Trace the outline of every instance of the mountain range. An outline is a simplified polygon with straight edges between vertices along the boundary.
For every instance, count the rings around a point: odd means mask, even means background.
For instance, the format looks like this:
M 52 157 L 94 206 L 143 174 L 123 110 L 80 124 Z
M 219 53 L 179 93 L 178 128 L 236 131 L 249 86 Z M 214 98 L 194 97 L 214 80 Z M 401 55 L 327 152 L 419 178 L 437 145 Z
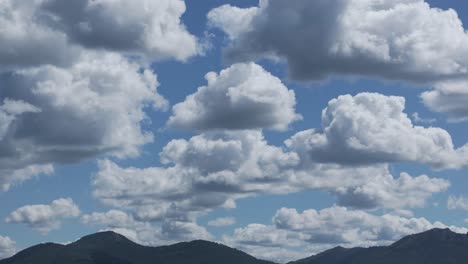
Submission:
M 102 232 L 87 236 L 73 243 L 66 245 L 51 243 L 40 244 L 24 250 L 9 259 L 0 260 L 0 264 L 220 264 L 275 264 L 272 262 L 258 259 L 239 250 L 217 243 L 199 240 L 174 244 L 169 246 L 153 247 L 143 246 L 133 242 L 122 235 L 112 232 Z M 468 263 L 468 235 L 455 233 L 447 229 L 433 229 L 422 233 L 408 236 L 388 246 L 365 248 L 349 248 L 337 247 L 307 258 L 291 262 L 289 264 L 423 264 L 461 264 Z

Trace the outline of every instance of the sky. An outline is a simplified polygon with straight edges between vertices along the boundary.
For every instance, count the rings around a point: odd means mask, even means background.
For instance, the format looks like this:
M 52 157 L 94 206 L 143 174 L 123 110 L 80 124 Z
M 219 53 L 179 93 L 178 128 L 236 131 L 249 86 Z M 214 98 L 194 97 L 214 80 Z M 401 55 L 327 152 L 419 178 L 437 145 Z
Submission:
M 448 228 L 461 234 L 468 231 L 468 70 L 468 3 L 455 0 L 335 0 L 321 1 L 299 0 L 202 0 L 0 0 L 0 259 L 41 242 L 70 243 L 85 235 L 104 230 L 114 230 L 141 244 L 157 246 L 198 239 L 215 241 L 240 249 L 260 258 L 284 262 L 308 256 L 339 245 L 345 247 L 387 245 L 404 236 L 434 228 Z

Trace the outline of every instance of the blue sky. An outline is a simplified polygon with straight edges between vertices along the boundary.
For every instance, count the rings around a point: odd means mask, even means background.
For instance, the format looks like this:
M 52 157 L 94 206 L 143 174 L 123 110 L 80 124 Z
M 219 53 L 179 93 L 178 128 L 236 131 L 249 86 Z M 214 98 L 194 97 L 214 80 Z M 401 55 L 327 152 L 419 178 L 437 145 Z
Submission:
M 458 232 L 467 232 L 468 140 L 468 35 L 460 25 L 468 23 L 468 5 L 462 1 L 448 0 L 377 1 L 365 0 L 319 2 L 270 0 L 259 5 L 258 1 L 195 1 L 137 0 L 142 4 L 129 7 L 122 1 L 83 2 L 70 9 L 59 0 L 39 1 L 31 6 L 22 1 L 3 0 L 6 12 L 0 18 L 11 28 L 0 35 L 0 100 L 0 251 L 0 258 L 40 242 L 51 241 L 65 243 L 100 230 L 114 230 L 146 245 L 161 245 L 200 238 L 218 241 L 243 250 L 262 258 L 285 261 L 313 254 L 334 246 L 366 246 L 388 244 L 402 236 L 436 227 L 449 227 Z M 36 20 L 28 21 L 31 11 Z M 209 71 L 218 74 L 205 77 Z

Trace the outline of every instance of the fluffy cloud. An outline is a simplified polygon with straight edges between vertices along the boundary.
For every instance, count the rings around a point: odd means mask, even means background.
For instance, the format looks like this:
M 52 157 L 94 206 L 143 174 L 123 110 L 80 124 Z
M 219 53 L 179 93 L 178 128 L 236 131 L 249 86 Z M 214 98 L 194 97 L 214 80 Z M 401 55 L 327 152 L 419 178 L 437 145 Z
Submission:
M 136 220 L 134 217 L 124 212 L 116 210 L 112 210 L 104 213 L 94 213 L 87 215 L 83 215 L 81 219 L 84 224 L 104 226 L 104 230 L 111 230 L 122 234 L 126 236 L 130 239 L 138 243 L 151 246 L 158 246 L 165 245 L 177 242 L 198 239 L 212 239 L 211 234 L 202 227 L 193 222 L 175 221 L 165 221 L 159 225 L 155 225 L 149 222 L 141 221 Z
M 104 154 L 122 158 L 138 156 L 141 146 L 153 141 L 153 134 L 143 129 L 143 123 L 147 121 L 145 111 L 151 106 L 156 109 L 165 109 L 168 103 L 155 91 L 158 85 L 156 75 L 145 66 L 155 61 L 170 59 L 184 61 L 201 52 L 199 40 L 187 31 L 180 19 L 186 8 L 183 0 L 140 0 L 136 1 L 80 0 L 65 1 L 61 0 L 0 0 L 0 29 L 0 82 L 2 89 L 0 94 L 0 188 L 4 191 L 14 185 L 40 174 L 51 174 L 53 165 L 74 162 Z
M 1 14 L 0 12 L 0 70 L 8 70 L 45 64 L 51 64 L 59 66 L 69 65 L 80 53 L 81 49 L 73 45 L 69 45 L 67 36 L 66 35 L 38 22 L 37 16 L 38 8 L 45 0 L 36 0 L 32 1 L 22 0 L 2 0 L 0 3 Z
M 286 142 L 288 146 L 300 154 L 303 159 L 321 162 L 327 162 L 356 165 L 374 163 L 408 161 L 424 163 L 438 169 L 455 168 L 461 168 L 468 165 L 468 145 L 455 149 L 450 134 L 441 128 L 416 126 L 412 124 L 411 120 L 404 111 L 405 101 L 403 97 L 390 96 L 368 93 L 362 93 L 355 96 L 344 95 L 330 101 L 327 108 L 322 112 L 322 130 L 307 130 L 298 133 Z
M 228 5 L 224 5 L 210 11 L 207 15 L 208 22 L 209 26 L 221 28 L 230 38 L 231 40 L 235 40 L 240 35 L 247 31 L 253 30 L 252 26 L 252 21 L 257 14 L 259 10 L 257 7 L 245 8 L 239 8 L 234 6 Z
M 385 78 L 424 81 L 462 76 L 468 72 L 468 36 L 456 12 L 452 9 L 444 10 L 433 8 L 423 0 L 400 1 L 350 0 L 315 1 L 301 0 L 290 1 L 274 0 L 263 0 L 258 7 L 241 9 L 227 5 L 212 10 L 208 15 L 211 25 L 219 27 L 229 35 L 231 43 L 226 52 L 227 57 L 234 60 L 248 60 L 271 56 L 287 60 L 292 77 L 299 79 L 319 79 L 331 74 L 364 75 L 379 76 Z
M 8 223 L 21 224 L 25 224 L 43 234 L 46 234 L 53 230 L 60 229 L 62 219 L 79 217 L 80 211 L 77 205 L 69 198 L 60 198 L 62 199 L 55 200 L 49 205 L 29 205 L 19 208 L 10 214 L 5 221 Z
M 424 103 L 427 107 L 433 111 L 438 112 L 446 113 L 451 121 L 463 121 L 468 119 L 468 104 L 466 103 L 468 100 L 468 81 L 464 80 L 460 80 L 456 81 L 452 81 L 440 82 L 436 84 L 434 90 L 422 93 L 421 97 Z
M 93 181 L 94 195 L 105 204 L 117 208 L 124 208 L 133 212 L 139 221 L 161 221 L 165 219 L 171 219 L 179 221 L 194 221 L 197 217 L 217 208 L 233 208 L 237 199 L 264 194 L 282 194 L 310 190 L 325 190 L 338 197 L 339 203 L 352 207 L 372 209 L 381 207 L 403 209 L 423 206 L 428 198 L 433 194 L 446 190 L 449 185 L 448 181 L 430 178 L 426 176 L 412 177 L 403 173 L 398 180 L 392 176 L 387 165 L 380 165 L 360 167 L 345 167 L 340 165 L 303 162 L 295 152 L 288 152 L 281 148 L 270 145 L 265 141 L 260 131 L 238 131 L 234 132 L 211 132 L 192 137 L 190 140 L 173 140 L 166 145 L 160 155 L 164 167 L 136 168 L 123 168 L 108 160 L 100 161 L 99 170 Z M 410 197 L 414 196 L 414 200 L 404 199 L 400 201 L 397 197 Z
M 466 197 L 461 196 L 457 197 L 452 195 L 448 197 L 447 205 L 448 209 L 453 210 L 467 210 L 468 212 L 468 198 Z
M 85 53 L 80 61 L 69 68 L 63 68 L 52 66 L 44 66 L 1 74 L 0 79 L 3 88 L 0 97 L 4 104 L 0 106 L 1 131 L 0 144 L 0 180 L 4 189 L 11 183 L 20 182 L 22 178 L 7 176 L 9 175 L 22 174 L 24 170 L 31 171 L 35 169 L 43 173 L 50 172 L 50 167 L 40 167 L 46 164 L 74 162 L 101 154 L 110 154 L 120 158 L 139 155 L 139 147 L 153 140 L 152 134 L 142 129 L 142 122 L 146 119 L 145 108 L 151 106 L 156 109 L 166 108 L 167 103 L 156 91 L 158 84 L 156 75 L 149 70 L 141 70 L 139 66 L 114 53 L 92 53 Z
M 402 173 L 398 179 L 394 179 L 392 175 L 388 174 L 384 175 L 376 175 L 367 182 L 361 185 L 353 187 L 338 187 L 334 193 L 337 196 L 339 205 L 355 208 L 359 208 L 370 209 L 382 207 L 387 208 L 407 208 L 424 207 L 428 199 L 435 193 L 446 191 L 450 185 L 448 181 L 441 179 L 432 179 L 425 175 L 416 177 L 412 177 L 406 173 Z M 409 193 L 411 198 L 408 198 Z
M 294 92 L 286 87 L 278 78 L 273 76 L 259 65 L 252 63 L 246 64 L 235 64 L 219 73 L 211 72 L 204 76 L 208 82 L 207 86 L 200 87 L 196 93 L 187 97 L 185 101 L 174 106 L 173 113 L 168 122 L 169 126 L 174 127 L 202 130 L 217 129 L 246 129 L 269 128 L 280 130 L 285 130 L 291 122 L 301 119 L 300 115 L 295 112 L 296 101 Z
M 196 136 L 189 140 L 173 140 L 164 148 L 161 154 L 161 160 L 169 167 L 156 167 L 143 169 L 133 168 L 122 168 L 110 161 L 101 161 L 99 165 L 100 169 L 93 182 L 95 190 L 93 194 L 105 203 L 112 206 L 120 207 L 124 206 L 138 208 L 137 216 L 142 219 L 151 220 L 166 218 L 184 219 L 192 213 L 199 213 L 217 207 L 233 208 L 233 199 L 252 195 L 263 190 L 271 192 L 283 193 L 297 187 L 272 183 L 283 182 L 292 167 L 298 163 L 298 157 L 293 153 L 285 153 L 279 148 L 268 145 L 259 131 L 244 131 L 240 132 L 231 132 L 209 133 Z
M 307 255 L 340 245 L 345 247 L 387 245 L 404 236 L 425 231 L 434 228 L 443 228 L 448 227 L 440 222 L 431 223 L 425 218 L 404 217 L 392 214 L 376 215 L 363 211 L 357 211 L 349 210 L 343 207 L 331 207 L 319 211 L 311 209 L 300 213 L 295 209 L 283 208 L 277 211 L 272 220 L 273 225 L 250 224 L 245 227 L 236 229 L 232 235 L 224 237 L 224 241 L 229 244 L 240 248 L 257 256 L 272 259 L 267 253 L 280 249 L 287 250 L 291 256 L 300 255 Z M 467 229 L 452 226 L 451 229 L 456 232 L 466 233 Z M 278 259 L 283 262 L 292 259 Z
M 87 48 L 111 50 L 132 53 L 141 53 L 151 60 L 158 60 L 170 58 L 175 58 L 183 61 L 199 52 L 198 40 L 186 30 L 180 19 L 186 9 L 185 2 L 181 0 L 139 0 L 130 2 L 123 0 L 114 1 L 106 0 L 74 0 L 70 1 L 56 0 L 42 1 L 37 16 L 44 20 L 43 23 L 64 34 L 69 38 L 70 42 L 78 44 Z
M 0 259 L 8 258 L 16 253 L 16 243 L 8 237 L 6 237 L 0 236 Z
M 230 226 L 234 225 L 236 221 L 236 219 L 232 217 L 221 217 L 223 218 L 219 218 L 209 221 L 208 224 L 210 226 L 217 227 L 221 227 Z
M 181 0 L 141 0 L 129 2 L 121 0 L 117 1 L 101 0 L 97 1 L 87 0 L 73 0 L 69 1 L 57 0 L 1 0 L 0 9 L 4 11 L 0 15 L 0 48 L 0 70 L 16 69 L 20 68 L 50 64 L 58 66 L 72 65 L 85 49 L 117 51 L 122 53 L 141 55 L 141 60 L 152 61 L 173 58 L 184 61 L 201 51 L 197 39 L 186 30 L 180 19 L 185 10 L 185 3 Z

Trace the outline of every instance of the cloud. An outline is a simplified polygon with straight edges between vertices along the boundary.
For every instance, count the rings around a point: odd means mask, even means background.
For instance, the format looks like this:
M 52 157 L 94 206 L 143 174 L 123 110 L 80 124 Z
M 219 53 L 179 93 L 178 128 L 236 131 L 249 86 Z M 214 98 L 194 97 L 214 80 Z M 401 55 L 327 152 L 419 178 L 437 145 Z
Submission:
M 82 49 L 74 45 L 69 44 L 67 36 L 63 33 L 55 30 L 39 22 L 37 16 L 39 10 L 39 6 L 44 0 L 29 1 L 3 0 L 0 4 L 0 9 L 3 11 L 0 15 L 0 24 L 2 25 L 0 37 L 0 71 L 16 69 L 47 64 L 62 66 L 68 65 L 78 57 Z
M 217 227 L 222 227 L 231 226 L 235 224 L 236 223 L 236 219 L 232 217 L 221 217 L 223 218 L 218 218 L 210 221 L 208 222 L 208 226 Z
M 213 238 L 211 234 L 203 227 L 200 226 L 193 222 L 173 221 L 165 221 L 159 225 L 144 221 L 138 221 L 133 216 L 118 210 L 112 210 L 104 213 L 94 213 L 82 216 L 81 220 L 84 224 L 91 225 L 97 225 L 104 226 L 104 230 L 111 230 L 123 234 L 135 242 L 151 246 L 158 246 L 165 245 L 177 242 L 199 239 L 204 239 L 209 240 Z
M 459 196 L 459 197 L 451 195 L 448 199 L 447 204 L 448 209 L 453 210 L 464 210 L 468 211 L 468 199 L 467 197 Z
M 339 205 L 353 208 L 370 209 L 382 207 L 385 208 L 409 208 L 424 207 L 428 199 L 435 193 L 446 191 L 451 184 L 446 180 L 429 178 L 425 175 L 413 177 L 406 173 L 402 173 L 398 179 L 394 179 L 391 174 L 383 175 L 377 175 L 364 184 L 354 187 L 337 188 L 334 193 L 337 197 Z M 411 199 L 407 199 L 409 194 Z
M 30 165 L 20 169 L 0 169 L 0 191 L 8 191 L 11 187 L 11 186 L 41 175 L 50 175 L 54 173 L 54 169 L 53 165 L 49 164 L 43 165 Z
M 418 112 L 414 112 L 411 116 L 414 121 L 414 123 L 425 124 L 434 124 L 437 120 L 438 119 L 432 118 L 422 118 Z
M 70 42 L 92 49 L 102 49 L 130 53 L 140 53 L 152 61 L 173 58 L 183 61 L 201 52 L 197 38 L 190 34 L 182 23 L 181 18 L 186 9 L 185 2 L 181 0 L 139 0 L 130 2 L 123 0 L 114 1 L 104 0 L 95 1 L 91 0 L 75 0 L 64 2 L 60 0 L 49 0 L 41 4 L 37 16 L 43 19 L 43 23 L 67 36 Z
M 256 7 L 244 8 L 240 8 L 227 4 L 211 10 L 207 15 L 208 22 L 208 26 L 221 28 L 229 37 L 231 40 L 235 40 L 240 35 L 247 31 L 253 30 L 252 25 L 252 21 L 258 14 L 259 9 Z
M 267 143 L 260 131 L 205 132 L 188 140 L 173 140 L 166 145 L 160 155 L 163 166 L 159 167 L 138 168 L 132 167 L 124 168 L 109 160 L 99 161 L 99 170 L 93 180 L 94 196 L 106 205 L 131 211 L 139 221 L 161 221 L 169 219 L 177 221 L 194 221 L 198 217 L 218 208 L 234 208 L 236 200 L 265 194 L 286 194 L 309 190 L 319 190 L 326 191 L 336 196 L 340 204 L 345 204 L 350 207 L 371 209 L 378 208 L 387 208 L 400 209 L 420 207 L 434 194 L 446 190 L 449 185 L 449 181 L 430 178 L 426 176 L 412 177 L 404 173 L 397 180 L 393 177 L 387 164 L 363 166 L 345 166 L 334 164 L 324 164 L 301 160 L 297 153 Z M 399 202 L 398 197 L 414 197 L 414 201 L 406 198 Z
M 375 93 L 362 93 L 355 96 L 344 95 L 330 101 L 322 113 L 322 130 L 313 129 L 299 132 L 286 142 L 289 147 L 297 152 L 305 160 L 354 165 L 389 162 L 417 162 L 429 165 L 437 169 L 459 169 L 468 165 L 468 144 L 457 149 L 454 147 L 452 139 L 448 132 L 440 128 L 415 126 L 404 111 L 405 101 L 404 97 L 388 96 Z
M 279 130 L 286 130 L 291 123 L 302 118 L 295 111 L 296 101 L 294 91 L 290 90 L 278 79 L 258 65 L 253 63 L 246 64 L 235 64 L 219 73 L 211 72 L 205 75 L 208 85 L 198 88 L 197 92 L 187 97 L 184 102 L 177 104 L 173 108 L 173 114 L 167 123 L 171 127 L 202 130 L 219 129 L 246 129 L 269 128 Z
M 51 231 L 60 228 L 62 219 L 79 217 L 81 211 L 71 198 L 62 198 L 53 201 L 50 205 L 41 204 L 39 205 L 29 205 L 21 207 L 11 213 L 5 220 L 7 223 L 18 224 L 25 224 L 45 235 Z
M 452 81 L 440 82 L 435 84 L 435 89 L 433 90 L 422 93 L 421 96 L 424 104 L 431 110 L 435 112 L 439 112 L 444 113 L 448 115 L 450 121 L 464 121 L 468 119 L 468 104 L 466 103 L 468 99 L 468 82 L 465 80 L 460 80 L 456 81 Z
M 2 140 L 6 135 L 10 126 L 16 119 L 19 115 L 27 113 L 37 113 L 42 111 L 34 106 L 23 101 L 17 101 L 6 98 L 0 106 L 0 140 Z
M 238 247 L 259 257 L 270 259 L 267 252 L 272 252 L 278 249 L 288 250 L 292 256 L 301 254 L 310 255 L 339 245 L 346 247 L 387 245 L 407 235 L 422 232 L 434 228 L 443 228 L 448 227 L 440 222 L 431 223 L 425 218 L 404 217 L 392 214 L 376 215 L 364 211 L 347 209 L 343 207 L 330 207 L 319 211 L 312 209 L 299 213 L 296 209 L 284 208 L 278 210 L 272 220 L 272 225 L 252 224 L 236 229 L 232 235 L 224 237 L 224 241 L 230 245 Z M 452 226 L 450 227 L 454 232 L 466 233 L 467 229 Z M 281 259 L 281 261 L 287 261 L 292 259 Z
M 9 122 L 2 122 L 0 142 L 0 180 L 6 187 L 11 183 L 22 181 L 5 175 L 23 174 L 22 171 L 26 170 L 31 172 L 33 167 L 43 173 L 50 172 L 50 167 L 40 167 L 49 164 L 76 162 L 102 154 L 107 154 L 121 158 L 138 156 L 140 146 L 153 141 L 153 135 L 141 127 L 146 120 L 145 110 L 151 105 L 154 109 L 163 109 L 168 106 L 166 100 L 157 93 L 158 82 L 155 74 L 147 69 L 141 69 L 139 65 L 130 62 L 120 55 L 113 53 L 91 53 L 84 54 L 80 61 L 68 68 L 62 68 L 49 65 L 14 72 L 1 74 L 2 91 L 0 98 L 3 103 L 0 107 L 0 118 Z
M 428 3 L 422 0 L 400 1 L 386 0 L 377 2 L 372 0 L 350 0 L 317 1 L 299 0 L 292 1 L 272 0 L 261 1 L 258 7 L 242 9 L 226 5 L 214 9 L 208 14 L 209 24 L 218 27 L 226 32 L 232 41 L 226 51 L 226 58 L 236 61 L 254 60 L 265 57 L 274 57 L 287 60 L 292 78 L 298 79 L 320 79 L 337 74 L 375 76 L 384 78 L 426 82 L 432 80 L 464 76 L 468 71 L 468 61 L 467 52 L 468 36 L 457 14 L 453 9 L 445 10 L 430 7 Z
M 102 155 L 124 158 L 139 156 L 141 146 L 153 141 L 153 134 L 143 128 L 150 122 L 145 113 L 151 109 L 166 109 L 169 103 L 157 93 L 158 84 L 156 74 L 147 66 L 154 62 L 169 59 L 184 61 L 202 52 L 202 46 L 197 38 L 188 32 L 181 20 L 186 8 L 184 0 L 138 0 L 131 3 L 127 1 L 92 0 L 47 0 L 21 1 L 5 0 L 0 2 L 0 9 L 4 11 L 0 15 L 0 82 L 2 89 L 0 97 L 0 188 L 3 192 L 28 179 L 41 174 L 52 174 L 54 165 L 76 162 Z
M 99 170 L 93 181 L 94 195 L 106 204 L 120 208 L 129 207 L 137 210 L 136 214 L 139 218 L 147 220 L 158 220 L 166 218 L 182 219 L 191 218 L 214 208 L 220 207 L 233 208 L 235 198 L 247 196 L 266 190 L 272 192 L 283 193 L 294 187 L 275 183 L 283 182 L 287 177 L 288 169 L 296 165 L 298 161 L 297 155 L 293 153 L 285 153 L 279 148 L 268 145 L 259 131 L 238 131 L 236 132 L 219 132 L 207 133 L 193 137 L 189 141 L 183 140 L 174 140 L 168 143 L 160 155 L 162 161 L 167 167 L 152 167 L 143 169 L 135 168 L 122 168 L 110 161 L 106 160 L 99 163 Z
M 6 237 L 0 236 L 0 259 L 2 259 L 10 257 L 16 253 L 16 243 L 8 237 Z
M 73 0 L 69 1 L 55 0 L 42 0 L 28 1 L 4 0 L 1 4 L 0 24 L 2 25 L 0 40 L 0 70 L 11 70 L 50 64 L 61 67 L 73 65 L 85 50 L 97 50 L 114 51 L 139 56 L 141 60 L 151 62 L 155 60 L 174 59 L 184 61 L 191 57 L 200 53 L 202 48 L 196 37 L 190 34 L 180 20 L 186 8 L 183 0 L 139 0 L 130 2 L 121 0 L 117 1 L 101 0 L 97 1 L 87 0 Z

